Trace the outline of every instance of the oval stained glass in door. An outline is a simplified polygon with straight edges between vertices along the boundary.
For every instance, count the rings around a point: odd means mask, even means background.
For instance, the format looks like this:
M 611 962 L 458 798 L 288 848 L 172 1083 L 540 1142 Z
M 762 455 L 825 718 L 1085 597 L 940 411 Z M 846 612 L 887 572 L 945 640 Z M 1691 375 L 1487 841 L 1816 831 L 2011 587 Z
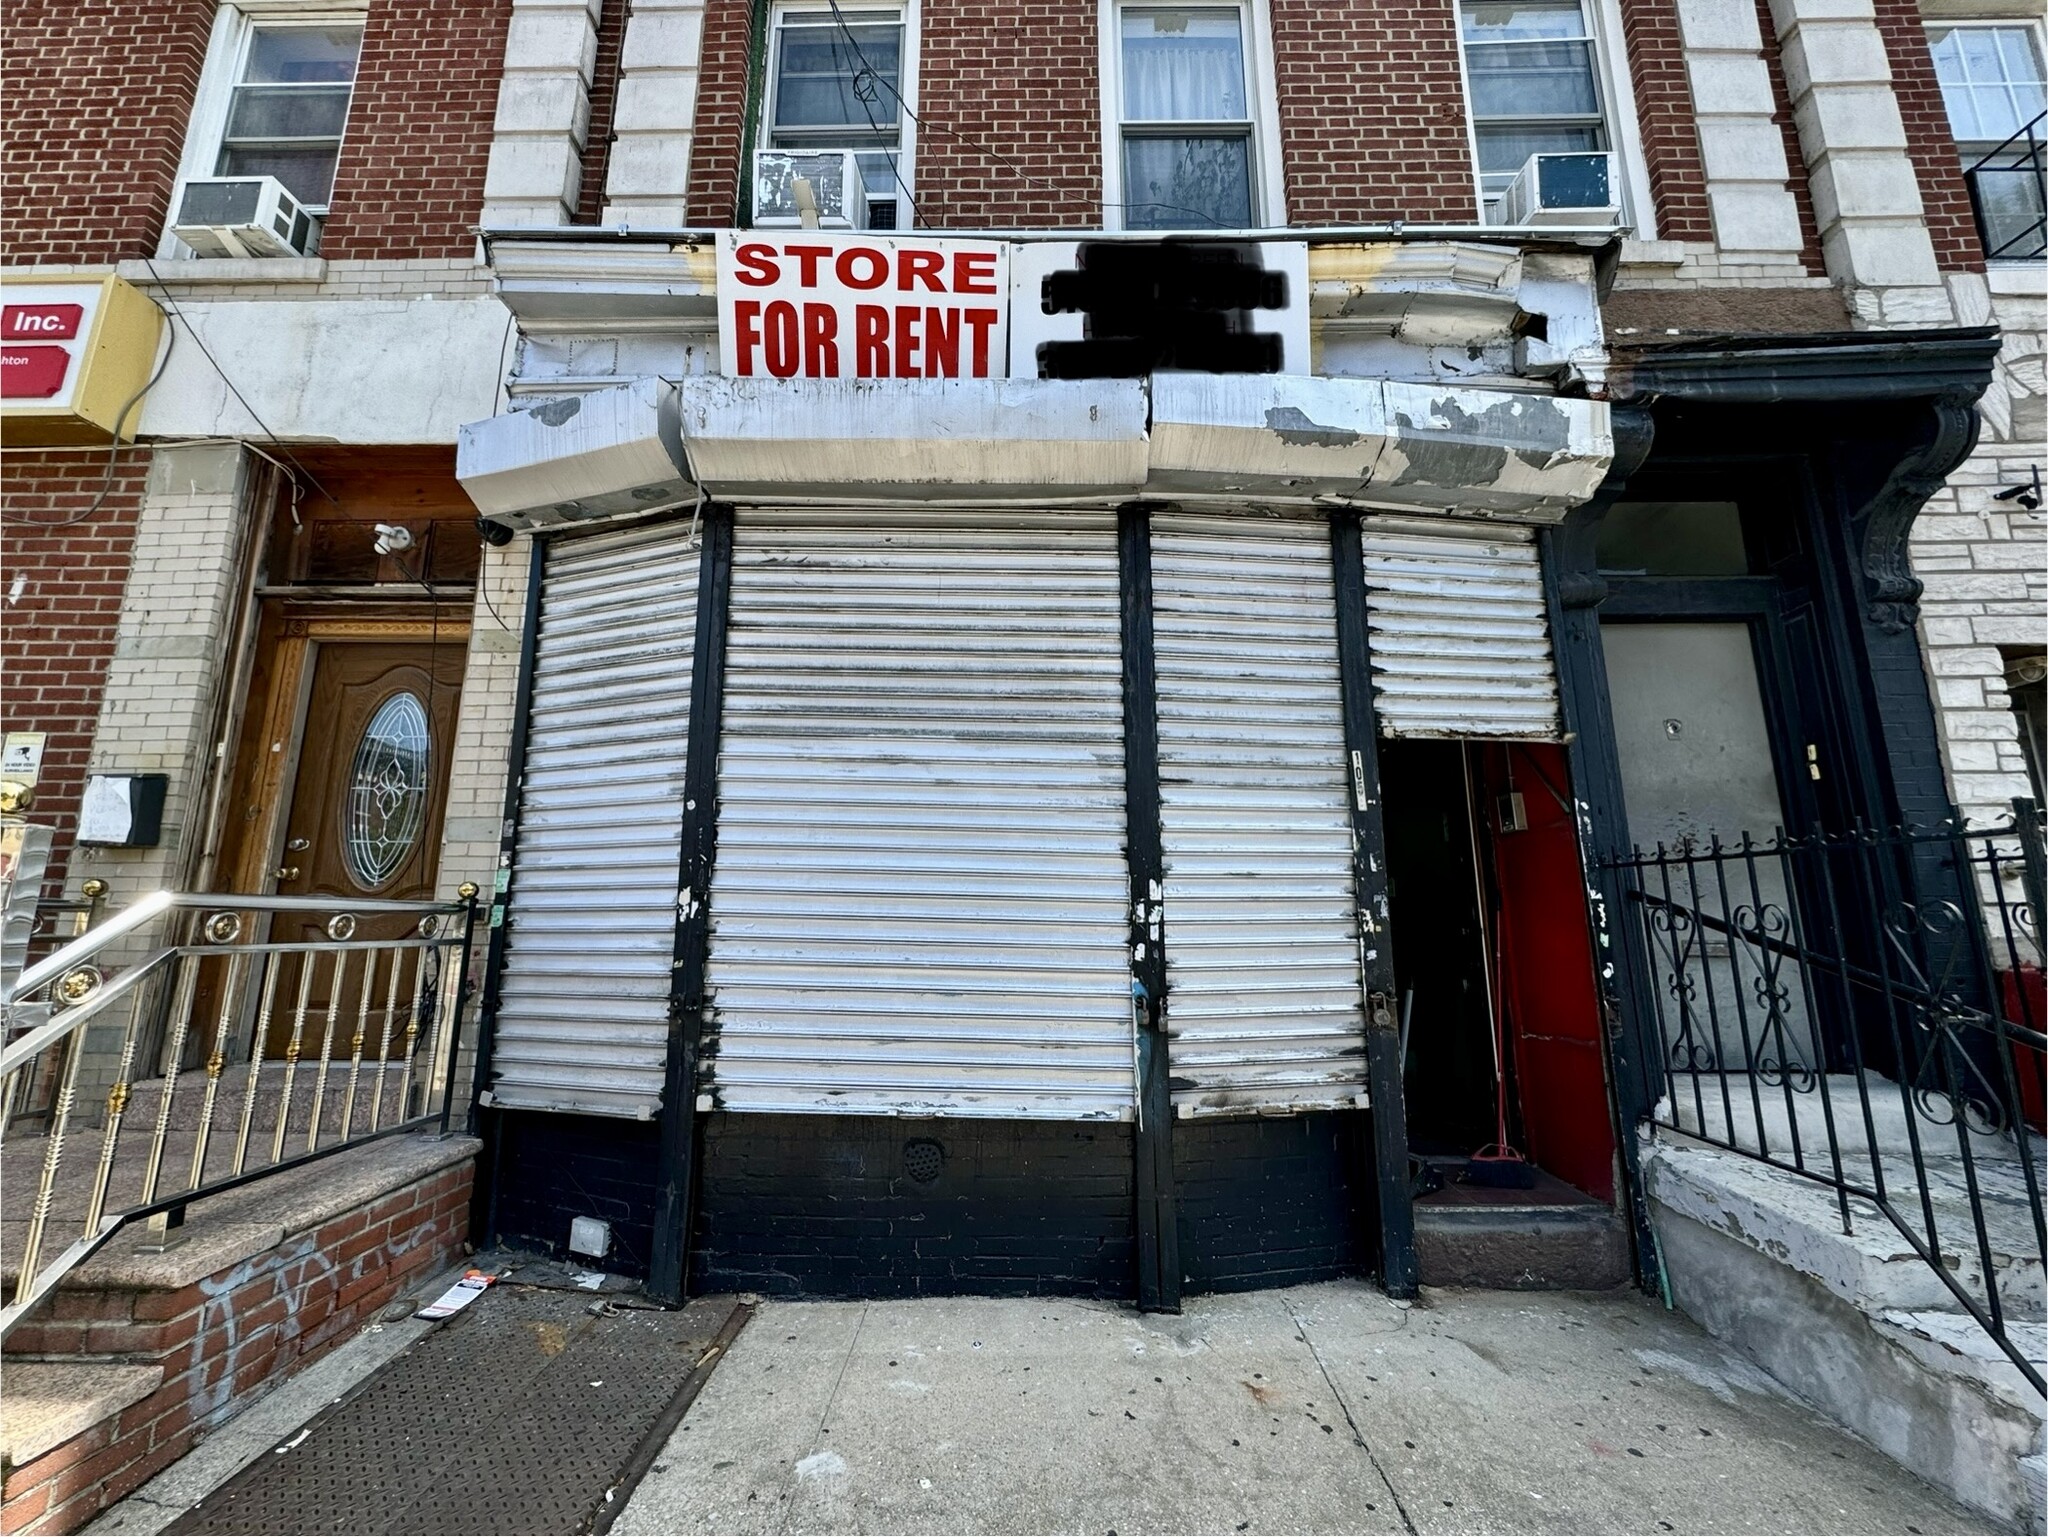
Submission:
M 426 818 L 429 789 L 430 734 L 426 709 L 415 693 L 403 692 L 392 695 L 374 711 L 354 754 L 343 812 L 343 854 L 349 874 L 366 891 L 383 886 L 397 873 L 417 846 Z

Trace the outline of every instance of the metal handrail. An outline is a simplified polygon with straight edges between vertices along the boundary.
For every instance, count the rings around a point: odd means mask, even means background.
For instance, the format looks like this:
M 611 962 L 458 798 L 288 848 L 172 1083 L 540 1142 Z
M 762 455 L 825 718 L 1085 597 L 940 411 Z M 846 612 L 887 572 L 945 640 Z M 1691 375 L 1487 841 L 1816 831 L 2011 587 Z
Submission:
M 68 1274 L 126 1227 L 146 1219 L 169 1233 L 190 1203 L 397 1133 L 450 1126 L 478 891 L 466 882 L 455 903 L 156 892 L 24 972 L 6 992 L 8 1042 L 0 1053 L 0 1150 L 25 1166 L 5 1183 L 9 1193 L 26 1188 L 29 1159 L 37 1168 L 11 1300 L 0 1312 L 0 1337 L 8 1333 Z M 97 1157 L 85 1165 L 64 1156 L 82 1102 L 105 1088 Z M 46 1067 L 57 1091 L 37 1139 L 14 1134 L 22 1091 Z M 87 1032 L 120 1029 L 110 1080 L 86 1084 Z M 269 925 L 284 915 L 324 916 L 317 938 L 273 941 Z M 123 1138 L 134 1100 L 154 1090 L 155 1112 L 146 1136 Z M 410 919 L 390 938 L 357 937 L 365 918 Z M 43 1252 L 55 1226 L 74 1223 L 78 1237 L 47 1262 Z M 274 1023 L 288 1033 L 280 1065 L 264 1061 Z M 181 1084 L 203 1077 L 195 1116 L 190 1093 L 179 1099 Z M 205 1049 L 198 1066 L 186 1067 L 188 1040 Z M 21 1016 L 31 1004 L 53 1010 L 47 1022 Z M 309 1064 L 310 1094 L 300 1102 L 301 1060 Z M 161 1061 L 154 1079 L 137 1064 Z
M 2044 164 L 2044 139 L 2048 139 L 2048 109 L 2044 109 L 1963 171 L 1986 260 L 2033 259 L 2048 252 L 2048 164 Z M 1983 202 L 1978 177 L 1983 174 L 2024 174 L 2030 172 L 2034 180 L 2037 213 L 2031 223 L 1994 247 L 1992 243 L 1992 226 Z M 1996 165 L 1992 163 L 2013 150 L 2024 139 L 2024 155 L 2016 164 Z
M 1599 861 L 1629 958 L 1624 1003 L 1648 1123 L 1830 1189 L 1845 1233 L 1854 1232 L 1852 1198 L 1874 1207 L 2039 1393 L 2048 1388 L 2017 1319 L 2041 1313 L 2040 1267 L 2048 1267 L 2041 1134 L 2040 1059 L 2048 1042 L 2036 997 L 2043 940 L 2043 818 L 2033 801 L 2015 800 L 2010 827 L 1849 833 L 1681 843 Z M 1959 1210 L 1935 1198 L 1937 1186 L 1963 1198 Z M 1998 1235 L 1997 1220 L 2025 1222 Z

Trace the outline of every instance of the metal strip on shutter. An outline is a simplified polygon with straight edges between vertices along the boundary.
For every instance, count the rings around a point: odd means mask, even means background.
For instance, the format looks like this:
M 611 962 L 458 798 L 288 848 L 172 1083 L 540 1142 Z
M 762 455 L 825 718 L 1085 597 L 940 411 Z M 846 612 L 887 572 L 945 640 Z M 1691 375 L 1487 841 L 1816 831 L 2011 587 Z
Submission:
M 712 890 L 709 983 L 716 1024 L 708 1077 L 720 1109 L 1122 1119 L 1133 1104 L 1133 1042 L 1129 992 L 1118 565 L 1114 520 L 1106 514 L 742 514 L 737 518 L 720 755 L 720 826 Z
M 700 551 L 687 542 L 687 523 L 669 524 L 557 542 L 547 554 L 493 1056 L 493 1102 L 501 1106 L 648 1118 L 660 1108 L 666 1056 Z
M 1362 1104 L 1367 1096 L 1359 939 L 1355 905 L 1330 530 L 1326 521 L 1159 515 L 1151 524 L 1171 1076 L 1179 1114 Z
M 1556 739 L 1561 732 L 1557 686 L 1535 535 L 1529 528 L 1506 525 L 1374 517 L 1364 521 L 1363 542 L 1376 707 L 1382 736 Z

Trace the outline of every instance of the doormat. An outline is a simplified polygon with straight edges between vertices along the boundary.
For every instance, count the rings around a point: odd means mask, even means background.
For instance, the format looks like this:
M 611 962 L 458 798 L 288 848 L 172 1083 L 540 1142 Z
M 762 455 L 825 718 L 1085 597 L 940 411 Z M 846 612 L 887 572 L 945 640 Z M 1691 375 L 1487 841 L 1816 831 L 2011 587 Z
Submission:
M 489 1290 L 166 1528 L 171 1533 L 393 1533 L 564 1534 L 605 1532 L 753 1310 L 729 1297 L 699 1297 L 677 1311 L 663 1311 L 635 1297 L 518 1285 L 508 1279 Z

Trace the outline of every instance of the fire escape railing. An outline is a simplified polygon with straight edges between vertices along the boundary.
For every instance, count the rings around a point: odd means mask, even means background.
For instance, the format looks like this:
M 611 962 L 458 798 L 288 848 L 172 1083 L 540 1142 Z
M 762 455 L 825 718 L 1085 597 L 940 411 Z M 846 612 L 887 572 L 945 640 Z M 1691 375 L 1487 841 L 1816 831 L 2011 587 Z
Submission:
M 0 1314 L 0 1337 L 13 1329 L 58 1283 L 124 1228 L 146 1219 L 168 1239 L 190 1203 L 397 1133 L 449 1129 L 476 917 L 476 887 L 464 885 L 462 900 L 449 904 L 158 892 L 24 970 L 4 992 L 5 1046 L 0 1051 L 0 1188 L 6 1203 L 0 1270 L 13 1278 Z
M 1964 174 L 1986 260 L 2031 260 L 2048 254 L 2048 111 L 2043 111 L 1965 169 Z

